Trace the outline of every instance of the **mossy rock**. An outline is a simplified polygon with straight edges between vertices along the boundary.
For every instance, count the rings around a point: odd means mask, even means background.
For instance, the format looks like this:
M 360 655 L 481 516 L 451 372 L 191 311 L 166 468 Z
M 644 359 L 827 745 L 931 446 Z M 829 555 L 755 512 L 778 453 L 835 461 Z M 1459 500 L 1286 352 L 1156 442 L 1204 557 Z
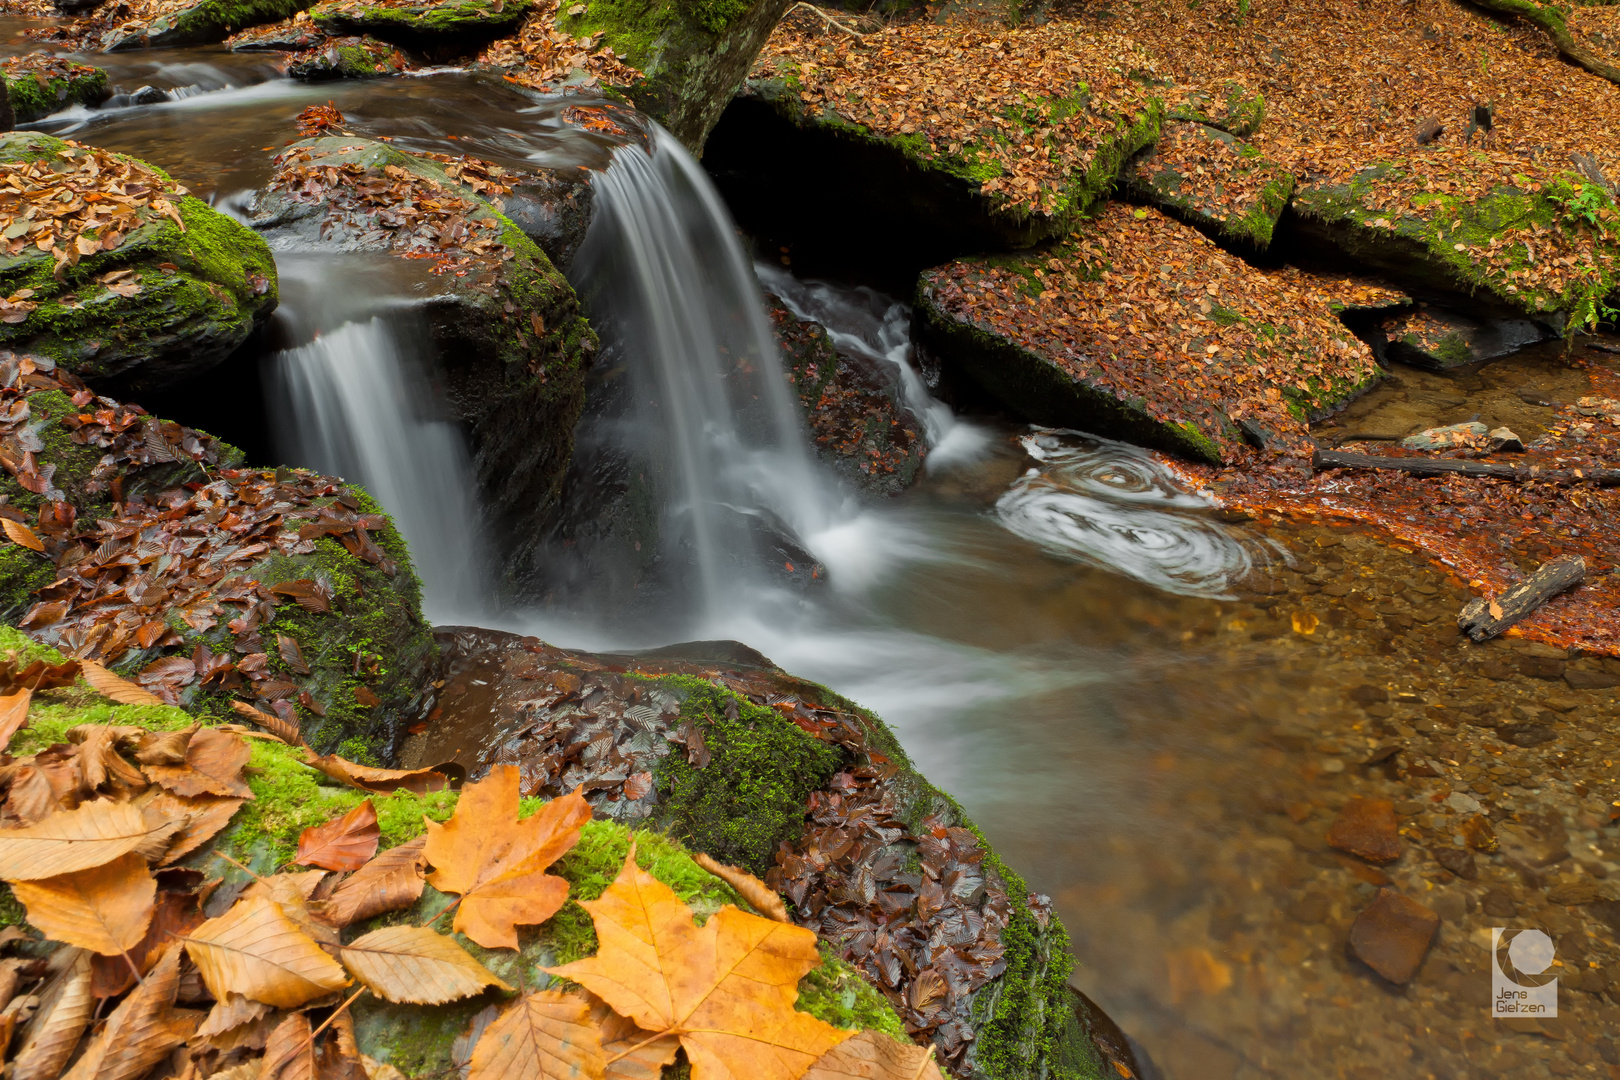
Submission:
M 217 43 L 244 29 L 288 19 L 310 6 L 315 0 L 203 0 L 195 4 L 162 14 L 148 22 L 123 25 L 103 36 L 102 51 L 110 52 L 149 47 L 173 47 Z
M 423 314 L 437 350 L 451 404 L 467 427 L 483 505 L 497 509 L 491 533 L 507 564 L 518 565 L 543 536 L 572 453 L 574 429 L 584 405 L 584 374 L 594 357 L 598 342 L 568 281 L 516 224 L 429 159 L 409 155 L 380 142 L 343 135 L 302 141 L 284 150 L 282 161 L 377 173 L 392 165 L 469 201 L 468 221 L 491 223 L 499 239 L 497 248 L 472 259 L 464 274 L 425 275 Z M 397 251 L 406 239 L 374 224 L 364 213 L 323 230 L 329 202 L 297 202 L 273 186 L 256 197 L 253 222 L 278 250 Z
M 746 78 L 758 52 L 794 0 L 585 0 L 583 13 L 569 14 L 578 4 L 565 3 L 556 20 L 557 29 L 579 38 L 602 33 L 604 43 L 643 74 L 625 93 L 640 110 L 661 123 L 696 155 L 700 155 L 711 130 Z
M 290 59 L 288 77 L 305 81 L 383 78 L 397 76 L 410 69 L 410 63 L 399 50 L 392 45 L 369 37 L 349 37 L 328 40 L 314 47 L 298 53 Z
M 1492 320 L 1482 323 L 1434 308 L 1422 307 L 1384 320 L 1378 328 L 1388 337 L 1386 352 L 1391 359 L 1439 370 L 1475 363 L 1506 355 L 1552 336 L 1546 329 L 1529 320 L 1519 319 Z
M 323 0 L 310 10 L 310 19 L 321 29 L 333 34 L 349 35 L 364 34 L 407 45 L 468 42 L 496 37 L 515 29 L 531 9 L 528 0 L 443 0 L 420 3 L 378 3 L 367 0 Z
M 1245 140 L 1258 132 L 1264 120 L 1266 105 L 1264 95 L 1234 82 L 1226 82 L 1213 94 L 1198 92 L 1189 95 L 1169 109 L 1166 119 L 1190 122 L 1218 129 Z
M 29 71 L 13 69 L 12 65 L 6 65 L 4 81 L 16 123 L 30 123 L 74 105 L 95 106 L 108 99 L 112 93 L 109 77 L 104 70 L 84 65 L 72 65 L 67 74 L 41 79 Z
M 1132 195 L 1157 206 L 1228 243 L 1237 243 L 1255 251 L 1267 248 L 1295 185 L 1295 177 L 1275 162 L 1263 157 L 1255 146 L 1224 130 L 1203 124 L 1175 121 L 1167 122 L 1160 142 L 1136 159 L 1128 170 L 1128 188 Z
M 53 255 L 29 244 L 17 255 L 0 254 L 0 295 L 32 288 L 35 307 L 21 322 L 0 324 L 0 347 L 45 355 L 93 386 L 127 393 L 151 390 L 195 376 L 227 358 L 271 313 L 277 304 L 276 269 L 269 248 L 255 232 L 193 197 L 169 196 L 185 226 L 149 208 L 139 211 L 140 225 L 128 233 L 118 247 L 83 257 L 56 276 Z M 65 152 L 85 153 L 54 137 L 35 132 L 15 132 L 0 136 L 0 163 L 55 158 Z M 141 291 L 127 297 L 96 280 L 119 270 L 132 270 Z M 167 183 L 167 174 L 141 163 Z

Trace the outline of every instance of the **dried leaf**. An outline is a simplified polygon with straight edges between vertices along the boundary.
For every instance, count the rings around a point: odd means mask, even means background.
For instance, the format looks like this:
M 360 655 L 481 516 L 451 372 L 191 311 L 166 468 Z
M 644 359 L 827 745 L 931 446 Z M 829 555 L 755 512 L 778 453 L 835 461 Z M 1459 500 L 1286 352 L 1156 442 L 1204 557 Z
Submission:
M 425 883 L 421 871 L 427 838 L 423 836 L 378 854 L 362 868 L 341 883 L 320 909 L 322 918 L 340 928 L 361 920 L 412 907 L 420 897 Z
M 782 898 L 757 877 L 739 868 L 720 863 L 706 854 L 699 852 L 692 856 L 697 864 L 727 883 L 760 914 L 779 922 L 787 923 L 791 921 Z
M 33 531 L 25 524 L 6 518 L 0 518 L 0 527 L 11 542 L 37 552 L 44 552 L 44 544 Z
M 342 949 L 341 958 L 348 970 L 378 997 L 398 1003 L 439 1004 L 477 994 L 489 986 L 512 990 L 451 939 L 426 928 L 404 925 L 381 928 L 364 935 Z
M 91 992 L 92 983 L 91 952 L 75 950 L 76 954 L 45 988 L 38 1008 L 13 1061 L 12 1080 L 58 1080 L 94 1015 L 96 1000 Z
M 295 864 L 316 866 L 334 871 L 351 871 L 360 869 L 375 854 L 380 838 L 376 810 L 368 798 L 342 817 L 304 830 L 300 837 Z
M 194 1036 L 195 1040 L 206 1040 L 236 1029 L 267 1016 L 273 1008 L 267 1004 L 249 999 L 239 994 L 231 993 L 216 1002 Z
M 337 756 L 318 756 L 306 751 L 305 762 L 319 771 L 343 783 L 369 792 L 386 794 L 398 790 L 406 790 L 418 795 L 446 789 L 449 785 L 449 779 L 445 774 L 432 768 L 401 770 L 370 767 L 351 762 Z
M 16 732 L 25 726 L 33 692 L 28 687 L 0 696 L 0 751 L 6 750 Z
M 567 899 L 567 881 L 544 871 L 578 842 L 580 830 L 592 812 L 579 791 L 552 800 L 527 819 L 518 822 L 520 775 L 515 765 L 496 765 L 483 780 L 463 790 L 452 818 L 442 825 L 428 819 L 425 856 L 434 869 L 426 880 L 442 892 L 462 895 L 452 927 L 486 948 L 517 948 L 516 925 L 535 925 L 551 917 Z
M 901 1042 L 882 1032 L 867 1030 L 853 1035 L 818 1059 L 804 1075 L 803 1080 L 944 1080 L 931 1048 Z
M 179 983 L 180 945 L 176 943 L 166 947 L 150 974 L 125 998 L 63 1080 L 137 1080 L 192 1035 L 201 1019 L 201 1013 L 173 1010 Z
M 183 823 L 173 837 L 159 865 L 171 865 L 205 844 L 228 825 L 237 810 L 247 800 L 212 796 L 183 797 L 152 787 L 136 799 L 136 805 L 146 807 Z
M 203 924 L 187 939 L 186 947 L 210 992 L 219 1000 L 232 991 L 279 1008 L 291 1009 L 348 985 L 342 969 L 270 899 L 256 898 L 240 902 L 224 915 Z
M 39 881 L 13 883 L 13 893 L 27 909 L 29 921 L 50 938 L 105 955 L 120 955 L 135 947 L 144 937 L 153 915 L 156 884 L 142 856 L 131 851 L 107 864 Z
M 144 974 L 168 944 L 189 933 L 205 920 L 199 909 L 197 894 L 188 892 L 160 891 L 149 925 L 141 940 L 127 951 L 129 959 Z M 99 955 L 92 960 L 92 992 L 98 999 L 118 996 L 133 986 L 135 979 L 124 956 Z
M 821 962 L 814 932 L 751 915 L 727 904 L 700 928 L 672 889 L 636 866 L 633 843 L 620 874 L 599 900 L 581 902 L 593 919 L 600 945 L 597 955 L 547 971 L 580 984 L 649 1032 L 677 1034 L 693 1066 L 693 1080 L 738 1076 L 774 1080 L 797 1080 L 814 1061 L 851 1035 L 794 1008 L 798 980 Z
M 268 713 L 263 712 L 243 701 L 231 701 L 231 707 L 238 713 L 266 730 L 288 745 L 302 745 L 301 734 L 297 725 Z
M 592 1020 L 600 1030 L 602 1047 L 608 1061 L 605 1080 L 661 1080 L 664 1068 L 675 1061 L 680 1048 L 679 1038 L 674 1035 L 657 1036 L 641 1028 L 632 1021 L 619 1015 L 596 995 L 588 995 Z
M 98 693 L 120 704 L 137 705 L 166 705 L 162 699 L 137 685 L 114 674 L 98 663 L 88 660 L 81 660 L 81 672 L 87 683 Z
M 22 829 L 0 830 L 0 879 L 14 882 L 39 880 L 107 864 L 129 852 L 165 844 L 184 823 L 166 819 L 150 819 L 131 804 L 96 799 L 69 811 L 60 811 L 34 825 Z
M 524 996 L 486 1028 L 473 1051 L 467 1080 L 550 1080 L 557 1077 L 576 1077 L 580 1080 L 604 1080 L 605 1060 L 597 1028 L 590 1020 L 588 1003 L 582 997 L 553 991 L 543 991 Z
M 251 752 L 247 743 L 240 735 L 211 728 L 202 728 L 191 737 L 186 750 L 186 764 L 181 766 L 147 765 L 146 771 L 153 781 L 182 796 L 215 795 L 246 799 L 254 797 L 242 771 L 250 759 Z
M 287 1016 L 273 1029 L 267 1042 L 262 1066 L 259 1076 L 260 1080 L 316 1080 L 314 1045 L 311 1039 L 312 1026 L 307 1013 L 297 1012 Z

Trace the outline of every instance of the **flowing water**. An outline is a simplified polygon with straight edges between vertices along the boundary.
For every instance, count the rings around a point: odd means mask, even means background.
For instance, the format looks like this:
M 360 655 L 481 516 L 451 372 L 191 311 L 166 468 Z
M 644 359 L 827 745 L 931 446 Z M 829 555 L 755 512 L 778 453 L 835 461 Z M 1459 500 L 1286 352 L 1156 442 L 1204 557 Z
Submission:
M 262 366 L 279 458 L 343 473 L 369 486 L 396 517 L 426 578 L 430 615 L 534 632 L 573 648 L 630 648 L 689 638 L 735 638 L 875 709 L 893 725 L 920 768 L 962 802 L 1010 863 L 1056 900 L 1081 963 L 1075 981 L 1143 1042 L 1172 1080 L 1344 1075 L 1407 1077 L 1568 1073 L 1588 1063 L 1551 1037 L 1500 1032 L 1485 1019 L 1481 919 L 1465 890 L 1416 858 L 1388 870 L 1402 891 L 1425 894 L 1448 921 L 1419 980 L 1400 993 L 1379 986 L 1343 952 L 1347 923 L 1376 887 L 1320 840 L 1346 790 L 1397 792 L 1363 761 L 1390 736 L 1440 758 L 1465 754 L 1428 718 L 1436 707 L 1486 695 L 1574 717 L 1613 706 L 1517 676 L 1485 683 L 1462 660 L 1449 619 L 1467 588 L 1409 553 L 1339 529 L 1229 524 L 1142 450 L 1069 432 L 1017 428 L 992 418 L 962 418 L 932 396 L 911 348 L 908 308 L 881 294 L 752 267 L 702 169 L 656 129 L 643 146 L 569 128 L 558 100 L 537 101 L 463 71 L 374 84 L 292 85 L 220 50 L 184 50 L 164 59 L 111 57 L 120 92 L 150 84 L 167 93 L 161 104 L 65 113 L 37 126 L 148 158 L 222 206 L 269 177 L 269 148 L 289 140 L 298 110 L 332 98 L 360 133 L 393 135 L 402 148 L 474 153 L 502 163 L 596 167 L 599 214 L 570 272 L 604 337 L 599 399 L 612 404 L 581 427 L 579 458 L 609 477 L 654 476 L 670 585 L 642 604 L 602 603 L 608 571 L 580 559 L 581 587 L 527 612 L 491 607 L 463 446 L 438 395 L 431 357 L 414 353 L 409 289 L 375 264 L 360 270 L 280 257 L 284 297 L 275 349 Z M 933 447 L 925 477 L 913 490 L 881 506 L 866 505 L 816 462 L 776 358 L 756 279 L 798 314 L 824 322 L 845 358 L 883 374 Z M 1571 1032 L 1620 1022 L 1583 994 L 1567 1004 Z M 1594 825 L 1570 827 L 1581 858 L 1620 859 Z M 808 552 L 824 574 L 783 576 L 771 561 L 784 546 Z M 233 437 L 217 406 L 183 419 Z M 1367 686 L 1390 689 L 1389 705 L 1360 706 Z M 1529 815 L 1541 792 L 1514 795 Z

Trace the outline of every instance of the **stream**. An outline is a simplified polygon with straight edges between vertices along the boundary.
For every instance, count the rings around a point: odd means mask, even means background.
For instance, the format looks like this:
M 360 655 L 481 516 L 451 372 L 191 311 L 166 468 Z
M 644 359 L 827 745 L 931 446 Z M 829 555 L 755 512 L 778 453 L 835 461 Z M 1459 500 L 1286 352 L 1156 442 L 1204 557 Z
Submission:
M 503 165 L 596 168 L 597 217 L 568 273 L 605 340 L 598 367 L 627 377 L 579 429 L 579 493 L 593 472 L 644 471 L 657 491 L 669 548 L 651 576 L 634 577 L 618 548 L 555 547 L 544 601 L 518 604 L 500 594 L 462 440 L 413 321 L 413 282 L 383 258 L 277 253 L 283 301 L 258 356 L 210 377 L 212 390 L 143 405 L 242 445 L 250 458 L 328 470 L 366 486 L 395 517 L 422 572 L 429 619 L 523 632 L 572 649 L 628 650 L 698 639 L 734 639 L 882 714 L 923 773 L 962 802 L 1006 861 L 1055 902 L 1079 961 L 1073 981 L 1133 1036 L 1170 1080 L 1266 1077 L 1444 1075 L 1449 1056 L 1483 1044 L 1492 1075 L 1542 1075 L 1555 1042 L 1512 1043 L 1490 1026 L 1478 906 L 1420 858 L 1374 873 L 1420 895 L 1448 921 L 1421 976 L 1404 990 L 1375 985 L 1343 948 L 1343 929 L 1378 883 L 1321 839 L 1346 792 L 1387 791 L 1404 815 L 1431 813 L 1367 760 L 1397 734 L 1440 756 L 1457 752 L 1433 715 L 1486 692 L 1459 650 L 1453 618 L 1469 589 L 1417 554 L 1333 525 L 1231 520 L 1144 450 L 1075 432 L 1034 429 L 940 401 L 911 345 L 907 305 L 861 284 L 802 280 L 750 253 L 700 165 L 656 127 L 643 144 L 567 125 L 563 106 L 455 69 L 378 82 L 289 83 L 265 57 L 204 48 L 102 56 L 121 95 L 150 85 L 163 101 L 67 111 L 32 127 L 151 160 L 218 207 L 239 214 L 305 107 L 332 101 L 358 134 L 391 136 L 401 149 L 473 154 Z M 811 447 L 758 293 L 760 284 L 798 316 L 823 323 L 841 354 L 888 374 L 897 403 L 920 422 L 931 452 L 921 482 L 879 505 L 841 486 Z M 1563 684 L 1513 674 L 1488 690 L 1527 710 L 1565 714 Z M 1567 843 L 1583 859 L 1614 861 L 1599 832 L 1574 824 Z M 1530 780 L 1504 797 L 1535 817 L 1542 793 Z M 18 20 L 0 20 L 0 51 L 23 49 Z M 229 398 L 241 429 L 220 418 L 219 398 Z

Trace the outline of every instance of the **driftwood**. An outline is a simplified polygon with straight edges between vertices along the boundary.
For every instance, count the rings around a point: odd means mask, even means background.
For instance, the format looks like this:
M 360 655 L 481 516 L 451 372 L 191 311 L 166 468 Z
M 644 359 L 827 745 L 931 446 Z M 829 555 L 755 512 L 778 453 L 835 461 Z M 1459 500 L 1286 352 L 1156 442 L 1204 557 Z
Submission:
M 1560 484 L 1576 484 L 1587 483 L 1599 486 L 1620 486 L 1620 469 L 1550 469 L 1536 465 L 1518 465 L 1502 462 L 1486 462 L 1444 458 L 1375 456 L 1343 451 L 1319 450 L 1313 454 L 1313 466 L 1318 469 L 1385 469 L 1405 472 L 1417 476 L 1431 476 L 1449 474 Z
M 1583 581 L 1585 576 L 1585 561 L 1579 556 L 1560 556 L 1545 563 L 1526 579 L 1492 600 L 1483 597 L 1474 599 L 1464 606 L 1458 617 L 1458 626 L 1477 643 L 1495 636 L 1536 609 L 1557 594 Z

